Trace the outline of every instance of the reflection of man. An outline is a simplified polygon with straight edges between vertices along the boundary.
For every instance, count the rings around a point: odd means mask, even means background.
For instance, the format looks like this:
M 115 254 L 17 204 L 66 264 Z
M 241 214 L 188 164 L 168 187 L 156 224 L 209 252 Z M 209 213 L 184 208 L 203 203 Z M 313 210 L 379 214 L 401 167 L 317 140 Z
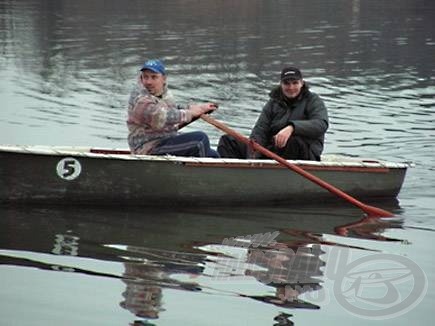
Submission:
M 157 285 L 159 280 L 163 275 L 162 271 L 157 268 L 141 264 L 125 263 L 125 270 L 123 280 L 126 285 L 126 290 L 122 294 L 125 299 L 124 301 L 120 303 L 121 307 L 131 312 L 138 317 L 145 318 L 155 319 L 159 317 L 159 312 L 164 310 L 161 306 L 162 292 L 162 288 Z
M 271 296 L 265 295 L 253 295 L 237 294 L 241 296 L 276 305 L 291 308 L 310 308 L 319 309 L 316 305 L 297 299 L 301 294 L 320 289 L 319 281 L 316 277 L 324 275 L 320 269 L 325 264 L 320 258 L 321 250 L 320 246 L 315 244 L 310 247 L 295 247 L 296 252 L 282 243 L 277 242 L 273 239 L 278 235 L 270 234 L 258 234 L 260 235 L 233 238 L 224 240 L 224 245 L 219 252 L 224 255 L 218 256 L 213 271 L 213 276 L 222 279 L 238 277 L 251 276 L 257 280 L 276 289 L 275 295 Z
M 145 321 L 148 319 L 155 319 L 159 318 L 159 313 L 165 310 L 162 306 L 163 289 L 169 288 L 192 291 L 197 291 L 201 290 L 197 283 L 183 282 L 171 278 L 171 274 L 198 274 L 202 273 L 202 267 L 198 266 L 203 256 L 148 248 L 138 247 L 128 247 L 127 251 L 134 255 L 136 261 L 141 260 L 143 261 L 134 263 L 128 262 L 124 263 L 125 269 L 122 280 L 126 285 L 126 289 L 123 293 L 124 301 L 120 302 L 120 306 L 129 311 L 139 318 L 144 318 L 144 320 L 135 321 L 133 325 L 154 325 Z
M 245 274 L 252 276 L 261 282 L 272 286 L 276 288 L 275 296 L 257 296 L 252 298 L 277 305 L 296 308 L 320 308 L 310 303 L 298 299 L 298 296 L 306 292 L 320 289 L 319 280 L 314 277 L 323 275 L 319 267 L 326 265 L 319 257 L 321 251 L 319 246 L 315 245 L 311 248 L 301 247 L 295 252 L 291 249 L 286 247 L 277 249 L 250 249 L 248 253 L 247 263 L 257 266 L 262 267 L 262 269 L 255 268 L 247 269 Z

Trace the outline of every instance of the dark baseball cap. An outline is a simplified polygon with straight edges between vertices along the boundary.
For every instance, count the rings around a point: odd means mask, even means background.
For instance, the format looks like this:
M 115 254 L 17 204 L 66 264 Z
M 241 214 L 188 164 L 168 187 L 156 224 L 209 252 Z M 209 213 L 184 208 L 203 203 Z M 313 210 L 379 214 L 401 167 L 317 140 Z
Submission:
M 299 80 L 303 79 L 301 71 L 297 68 L 293 67 L 285 67 L 281 72 L 281 81 L 288 80 Z

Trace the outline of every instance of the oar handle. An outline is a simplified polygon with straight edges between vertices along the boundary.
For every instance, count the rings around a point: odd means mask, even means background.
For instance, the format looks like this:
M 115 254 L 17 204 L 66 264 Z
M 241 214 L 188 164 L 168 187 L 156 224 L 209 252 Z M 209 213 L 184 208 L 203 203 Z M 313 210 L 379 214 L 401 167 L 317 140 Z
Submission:
M 291 163 L 275 153 L 272 152 L 259 144 L 253 140 L 242 135 L 218 121 L 208 115 L 201 115 L 202 119 L 207 122 L 226 133 L 234 137 L 240 141 L 246 144 L 255 150 L 272 159 L 273 159 L 282 165 L 290 169 L 334 194 L 342 198 L 361 209 L 371 217 L 391 217 L 395 215 L 392 213 L 382 209 L 365 204 L 353 197 L 316 176 L 308 172 L 296 165 Z

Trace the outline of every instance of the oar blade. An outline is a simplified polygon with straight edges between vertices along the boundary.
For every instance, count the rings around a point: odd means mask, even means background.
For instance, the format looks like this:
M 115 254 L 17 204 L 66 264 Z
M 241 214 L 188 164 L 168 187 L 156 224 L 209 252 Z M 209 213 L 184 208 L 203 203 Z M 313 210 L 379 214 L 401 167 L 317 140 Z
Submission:
M 387 217 L 393 217 L 394 215 L 394 214 L 390 212 L 377 207 L 372 206 L 368 205 L 365 205 L 360 208 L 368 215 L 368 217 L 376 218 Z

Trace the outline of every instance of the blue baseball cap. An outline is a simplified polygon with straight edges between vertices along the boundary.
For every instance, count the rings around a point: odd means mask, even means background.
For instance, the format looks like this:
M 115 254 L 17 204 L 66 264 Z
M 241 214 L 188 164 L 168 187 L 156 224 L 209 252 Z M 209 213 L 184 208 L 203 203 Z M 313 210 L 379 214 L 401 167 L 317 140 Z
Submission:
M 145 70 L 150 70 L 156 73 L 161 73 L 159 74 L 165 75 L 166 74 L 164 65 L 163 64 L 160 60 L 153 59 L 145 62 L 140 70 L 142 71 Z

